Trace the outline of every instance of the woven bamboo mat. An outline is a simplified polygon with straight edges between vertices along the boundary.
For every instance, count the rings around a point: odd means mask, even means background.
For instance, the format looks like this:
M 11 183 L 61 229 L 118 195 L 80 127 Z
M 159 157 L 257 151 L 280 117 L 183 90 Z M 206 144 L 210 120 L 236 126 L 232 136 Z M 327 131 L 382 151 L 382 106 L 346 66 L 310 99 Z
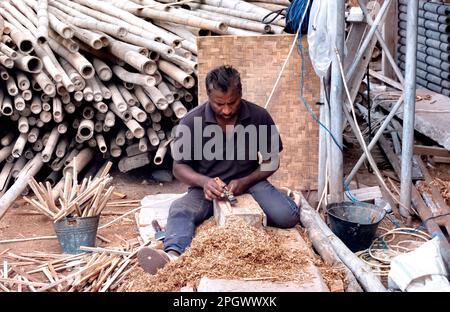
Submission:
M 279 82 L 268 109 L 275 122 L 279 126 L 284 148 L 281 157 L 280 169 L 271 177 L 271 182 L 277 186 L 286 186 L 298 190 L 317 189 L 318 139 L 318 126 L 309 113 L 300 98 L 301 59 L 299 50 L 295 48 Z M 240 73 L 243 86 L 243 98 L 259 105 L 264 106 L 270 94 L 291 46 L 294 35 L 271 35 L 269 36 L 252 36 L 248 37 L 230 36 L 198 37 L 198 59 L 199 103 L 203 103 L 207 98 L 204 82 L 206 75 L 212 68 L 225 64 L 233 65 Z M 306 40 L 303 40 L 305 61 L 304 86 L 304 96 L 313 110 L 318 114 L 318 108 L 316 104 L 319 100 L 320 92 L 319 80 L 314 71 L 308 56 Z

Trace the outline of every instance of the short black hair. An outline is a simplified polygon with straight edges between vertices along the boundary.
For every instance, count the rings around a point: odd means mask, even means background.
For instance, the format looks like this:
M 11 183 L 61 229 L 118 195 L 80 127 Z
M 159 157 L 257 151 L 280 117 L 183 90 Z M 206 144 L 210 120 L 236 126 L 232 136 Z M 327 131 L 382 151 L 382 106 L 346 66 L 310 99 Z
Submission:
M 237 88 L 240 93 L 242 92 L 242 86 L 239 72 L 234 68 L 230 65 L 223 65 L 218 67 L 217 67 L 210 71 L 207 75 L 205 80 L 206 90 L 208 94 L 213 89 L 219 90 L 223 92 L 227 92 L 230 87 Z

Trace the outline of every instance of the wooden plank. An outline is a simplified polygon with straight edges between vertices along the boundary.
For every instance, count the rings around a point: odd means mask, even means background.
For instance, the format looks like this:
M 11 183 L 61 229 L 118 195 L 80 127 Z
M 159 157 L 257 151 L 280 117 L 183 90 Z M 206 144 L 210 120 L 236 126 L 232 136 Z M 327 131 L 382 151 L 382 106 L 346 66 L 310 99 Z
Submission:
M 351 195 L 359 201 L 366 202 L 372 202 L 376 199 L 383 198 L 383 196 L 381 190 L 379 186 L 375 186 L 371 187 L 367 187 L 358 189 L 351 189 L 350 191 Z M 346 191 L 345 194 L 345 200 L 351 200 L 351 199 Z M 328 195 L 328 199 L 330 200 L 332 196 Z
M 369 69 L 369 75 L 391 86 L 400 90 L 403 90 L 403 86 L 401 84 L 390 78 L 389 78 L 382 73 Z
M 227 200 L 213 200 L 214 208 L 214 216 L 218 224 L 222 226 L 226 224 L 230 220 L 236 217 L 240 217 L 247 223 L 253 226 L 258 227 L 262 227 L 267 225 L 267 219 L 265 214 L 259 205 L 250 194 L 245 194 L 238 196 L 236 196 L 237 202 L 233 207 Z
M 398 30 L 398 0 L 391 0 L 391 3 L 387 11 L 384 25 L 382 29 L 382 35 L 389 50 L 394 59 L 397 60 L 397 52 Z M 382 54 L 382 74 L 388 78 L 396 80 L 395 72 L 392 67 L 389 61 L 384 52 Z
M 346 73 L 350 66 L 357 52 L 363 38 L 367 25 L 365 22 L 363 23 L 351 23 L 349 33 L 346 40 L 347 54 L 344 60 L 344 70 Z
M 94 247 L 80 246 L 80 250 L 85 251 L 95 252 L 100 253 L 114 254 L 123 255 L 127 256 L 131 254 L 131 252 L 127 251 L 111 249 L 108 248 Z
M 376 36 L 373 36 L 369 44 L 363 54 L 356 69 L 351 77 L 348 77 L 348 73 L 346 73 L 347 83 L 352 103 L 348 103 L 348 98 L 345 96 L 345 100 L 347 107 L 351 106 L 355 100 L 357 94 L 361 85 L 361 82 L 365 75 L 368 67 L 371 61 L 373 52 L 377 42 Z M 370 2 L 373 4 L 373 8 L 368 8 L 372 16 L 378 15 L 380 7 L 379 3 L 375 2 Z M 366 36 L 371 27 L 366 24 Z M 354 60 L 352 58 L 352 63 Z
M 433 214 L 434 217 L 439 216 L 443 216 L 436 220 L 436 222 L 445 226 L 450 235 L 450 215 L 448 215 L 450 212 L 450 207 L 446 203 L 445 199 L 443 198 L 439 189 L 432 183 L 433 179 L 425 165 L 419 156 L 414 156 L 418 164 L 424 175 L 428 188 L 431 192 L 432 199 L 434 203 L 436 210 Z
M 414 146 L 413 151 L 415 155 L 440 156 L 438 157 L 450 157 L 450 151 L 444 148 L 435 146 L 415 145 Z
M 351 190 L 351 194 L 358 200 L 363 202 L 372 201 L 378 198 L 382 198 L 383 196 L 381 190 L 379 186 L 374 186 L 372 187 L 362 188 L 354 190 Z
M 443 157 L 436 156 L 432 158 L 435 163 L 445 163 L 450 164 L 450 157 Z

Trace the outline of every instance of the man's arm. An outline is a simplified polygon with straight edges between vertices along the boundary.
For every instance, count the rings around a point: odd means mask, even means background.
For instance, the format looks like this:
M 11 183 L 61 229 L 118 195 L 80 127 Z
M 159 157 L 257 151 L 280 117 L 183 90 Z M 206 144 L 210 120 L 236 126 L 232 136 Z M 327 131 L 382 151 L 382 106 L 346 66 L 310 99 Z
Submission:
M 203 175 L 198 173 L 188 165 L 178 163 L 174 161 L 173 166 L 173 174 L 177 180 L 190 186 L 199 187 L 203 188 L 206 199 L 210 200 L 217 199 L 223 197 L 223 191 L 213 178 Z
M 275 161 L 273 160 L 263 161 L 261 166 L 260 166 L 254 171 L 249 175 L 239 179 L 232 180 L 228 185 L 229 188 L 232 193 L 237 196 L 242 194 L 249 188 L 257 183 L 270 177 L 274 173 L 278 170 L 279 166 L 279 156 L 276 157 L 277 164 L 276 169 L 272 170 L 262 170 L 262 166 L 266 164 Z

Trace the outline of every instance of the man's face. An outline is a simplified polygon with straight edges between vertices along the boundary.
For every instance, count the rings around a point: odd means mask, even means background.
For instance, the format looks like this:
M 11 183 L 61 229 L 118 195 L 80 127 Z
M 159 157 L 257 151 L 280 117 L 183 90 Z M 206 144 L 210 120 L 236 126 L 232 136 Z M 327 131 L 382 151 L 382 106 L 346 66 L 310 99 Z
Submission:
M 215 114 L 217 119 L 227 120 L 232 119 L 236 114 L 240 106 L 241 100 L 241 92 L 236 88 L 230 88 L 225 92 L 220 91 L 222 90 L 211 89 L 208 95 L 210 105 Z

